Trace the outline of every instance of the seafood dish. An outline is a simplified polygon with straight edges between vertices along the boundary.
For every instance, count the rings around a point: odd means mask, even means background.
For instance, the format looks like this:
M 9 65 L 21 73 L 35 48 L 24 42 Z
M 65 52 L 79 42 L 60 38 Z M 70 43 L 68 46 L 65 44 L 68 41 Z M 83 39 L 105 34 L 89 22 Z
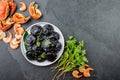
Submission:
M 49 65 L 53 63 L 58 60 L 60 56 L 61 56 L 64 49 L 64 39 L 62 34 L 58 28 L 50 23 L 44 22 L 41 22 L 34 24 L 27 29 L 23 35 L 23 37 L 21 45 L 21 49 L 24 56 L 28 61 L 34 64 L 34 62 L 37 62 L 38 64 L 38 66 L 43 66 Z M 40 62 L 40 65 L 39 64 Z M 42 64 L 43 62 L 43 65 Z
M 61 47 L 61 43 L 58 41 L 60 36 L 59 35 L 58 33 L 54 31 L 53 27 L 51 25 L 47 24 L 48 25 L 44 25 L 43 28 L 39 25 L 35 25 L 31 28 L 30 33 L 32 34 L 27 35 L 25 42 L 26 46 L 27 44 L 28 51 L 26 53 L 27 58 L 31 60 L 44 61 L 46 59 L 49 61 L 53 61 L 55 60 L 57 56 L 56 54 L 59 50 L 60 52 Z

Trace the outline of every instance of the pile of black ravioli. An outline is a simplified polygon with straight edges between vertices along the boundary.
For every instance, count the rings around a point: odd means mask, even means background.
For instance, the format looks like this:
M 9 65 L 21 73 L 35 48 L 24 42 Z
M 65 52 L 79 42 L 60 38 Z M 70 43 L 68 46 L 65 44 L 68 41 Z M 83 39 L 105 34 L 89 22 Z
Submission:
M 54 30 L 53 26 L 49 24 L 44 25 L 42 28 L 40 25 L 36 25 L 32 26 L 31 31 L 30 29 L 30 34 L 27 35 L 25 42 L 28 50 L 27 49 L 26 55 L 29 60 L 36 60 L 40 62 L 46 60 L 51 61 L 51 62 L 55 60 L 57 58 L 57 54 L 61 49 L 61 43 L 59 41 L 60 35 L 56 32 Z

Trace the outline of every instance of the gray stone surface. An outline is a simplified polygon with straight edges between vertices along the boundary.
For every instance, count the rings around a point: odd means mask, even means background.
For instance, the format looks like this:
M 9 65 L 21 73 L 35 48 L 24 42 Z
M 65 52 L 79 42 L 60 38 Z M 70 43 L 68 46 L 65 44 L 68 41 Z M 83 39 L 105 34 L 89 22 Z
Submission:
M 85 42 L 86 47 L 87 51 L 87 57 L 89 61 L 89 65 L 95 69 L 92 74 L 92 78 L 83 78 L 79 80 L 120 80 L 120 75 L 119 71 L 120 65 L 119 61 L 120 61 L 120 34 L 120 0 L 36 0 L 36 2 L 40 5 L 40 9 L 42 10 L 43 15 L 42 19 L 38 20 L 37 21 L 32 19 L 29 23 L 24 25 L 25 29 L 26 28 L 32 24 L 40 21 L 44 21 L 52 23 L 59 27 L 63 33 L 65 40 L 67 40 L 69 35 L 72 35 L 76 37 L 80 40 L 84 40 Z M 16 50 L 11 50 L 7 45 L 2 42 L 0 42 L 0 80 L 51 80 L 54 74 L 55 73 L 51 71 L 51 67 L 52 67 L 57 64 L 55 64 L 45 67 L 38 67 L 31 64 L 27 62 L 23 56 L 22 56 L 20 48 Z M 68 73 L 65 78 L 64 80 L 78 80 L 73 78 L 72 78 L 70 73 Z M 26 0 L 27 5 L 33 0 Z M 27 10 L 24 14 L 28 14 Z M 19 3 L 19 0 L 15 1 Z

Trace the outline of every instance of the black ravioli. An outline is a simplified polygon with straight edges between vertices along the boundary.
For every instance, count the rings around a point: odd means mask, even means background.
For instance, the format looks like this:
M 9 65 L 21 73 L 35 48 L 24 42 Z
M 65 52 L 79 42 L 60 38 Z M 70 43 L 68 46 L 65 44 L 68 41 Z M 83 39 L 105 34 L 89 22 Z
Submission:
M 36 53 L 34 52 L 36 51 L 34 51 L 30 50 L 32 51 L 27 51 L 26 54 L 27 58 L 31 60 L 35 60 Z
M 51 44 L 52 44 L 50 39 L 44 39 L 41 44 L 41 46 L 45 52 L 51 51 L 50 50 Z
M 48 61 L 54 61 L 57 57 L 57 55 L 53 53 L 47 53 L 46 58 Z
M 36 41 L 36 37 L 30 34 L 30 35 L 27 36 L 25 41 L 27 46 L 32 46 L 35 42 Z
M 37 35 L 39 34 L 40 36 L 43 30 L 41 26 L 39 25 L 34 25 L 34 27 L 33 25 L 30 31 L 32 33 L 30 34 Z
M 43 28 L 43 32 L 46 36 L 47 35 L 53 32 L 54 30 L 52 26 L 53 25 L 46 24 L 48 25 L 44 25 Z
M 52 32 L 49 36 L 48 34 L 48 38 L 51 39 L 55 40 L 59 40 L 60 37 L 58 33 L 56 32 Z

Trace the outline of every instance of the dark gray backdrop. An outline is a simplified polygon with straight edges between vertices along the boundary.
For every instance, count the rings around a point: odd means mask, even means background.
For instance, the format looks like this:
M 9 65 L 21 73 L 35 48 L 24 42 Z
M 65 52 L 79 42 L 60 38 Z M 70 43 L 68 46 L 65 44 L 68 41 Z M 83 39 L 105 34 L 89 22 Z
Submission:
M 69 35 L 72 35 L 78 38 L 78 40 L 84 40 L 87 51 L 87 57 L 89 61 L 89 65 L 95 69 L 94 73 L 93 71 L 92 73 L 92 77 L 90 78 L 83 78 L 79 80 L 120 80 L 120 74 L 119 70 L 120 66 L 120 34 L 120 0 L 36 0 L 36 1 L 40 6 L 41 12 L 42 10 L 43 15 L 42 19 L 38 20 L 30 20 L 27 24 L 23 25 L 26 28 L 32 24 L 40 21 L 44 21 L 52 23 L 59 27 L 63 33 L 65 40 L 67 40 Z M 54 72 L 51 72 L 51 67 L 52 67 L 57 64 L 54 64 L 47 67 L 38 67 L 31 64 L 27 62 L 23 56 L 22 56 L 20 48 L 16 50 L 11 50 L 8 45 L 7 45 L 1 41 L 0 42 L 0 80 L 51 80 L 53 75 L 54 75 Z M 71 74 L 67 74 L 65 79 L 63 80 L 78 80 L 73 78 L 72 78 Z M 24 0 L 27 4 L 27 5 L 33 0 Z M 22 14 L 28 15 L 28 10 Z M 16 0 L 16 2 L 22 1 L 20 0 Z M 19 9 L 20 5 L 18 5 Z M 19 12 L 19 10 L 16 11 Z

